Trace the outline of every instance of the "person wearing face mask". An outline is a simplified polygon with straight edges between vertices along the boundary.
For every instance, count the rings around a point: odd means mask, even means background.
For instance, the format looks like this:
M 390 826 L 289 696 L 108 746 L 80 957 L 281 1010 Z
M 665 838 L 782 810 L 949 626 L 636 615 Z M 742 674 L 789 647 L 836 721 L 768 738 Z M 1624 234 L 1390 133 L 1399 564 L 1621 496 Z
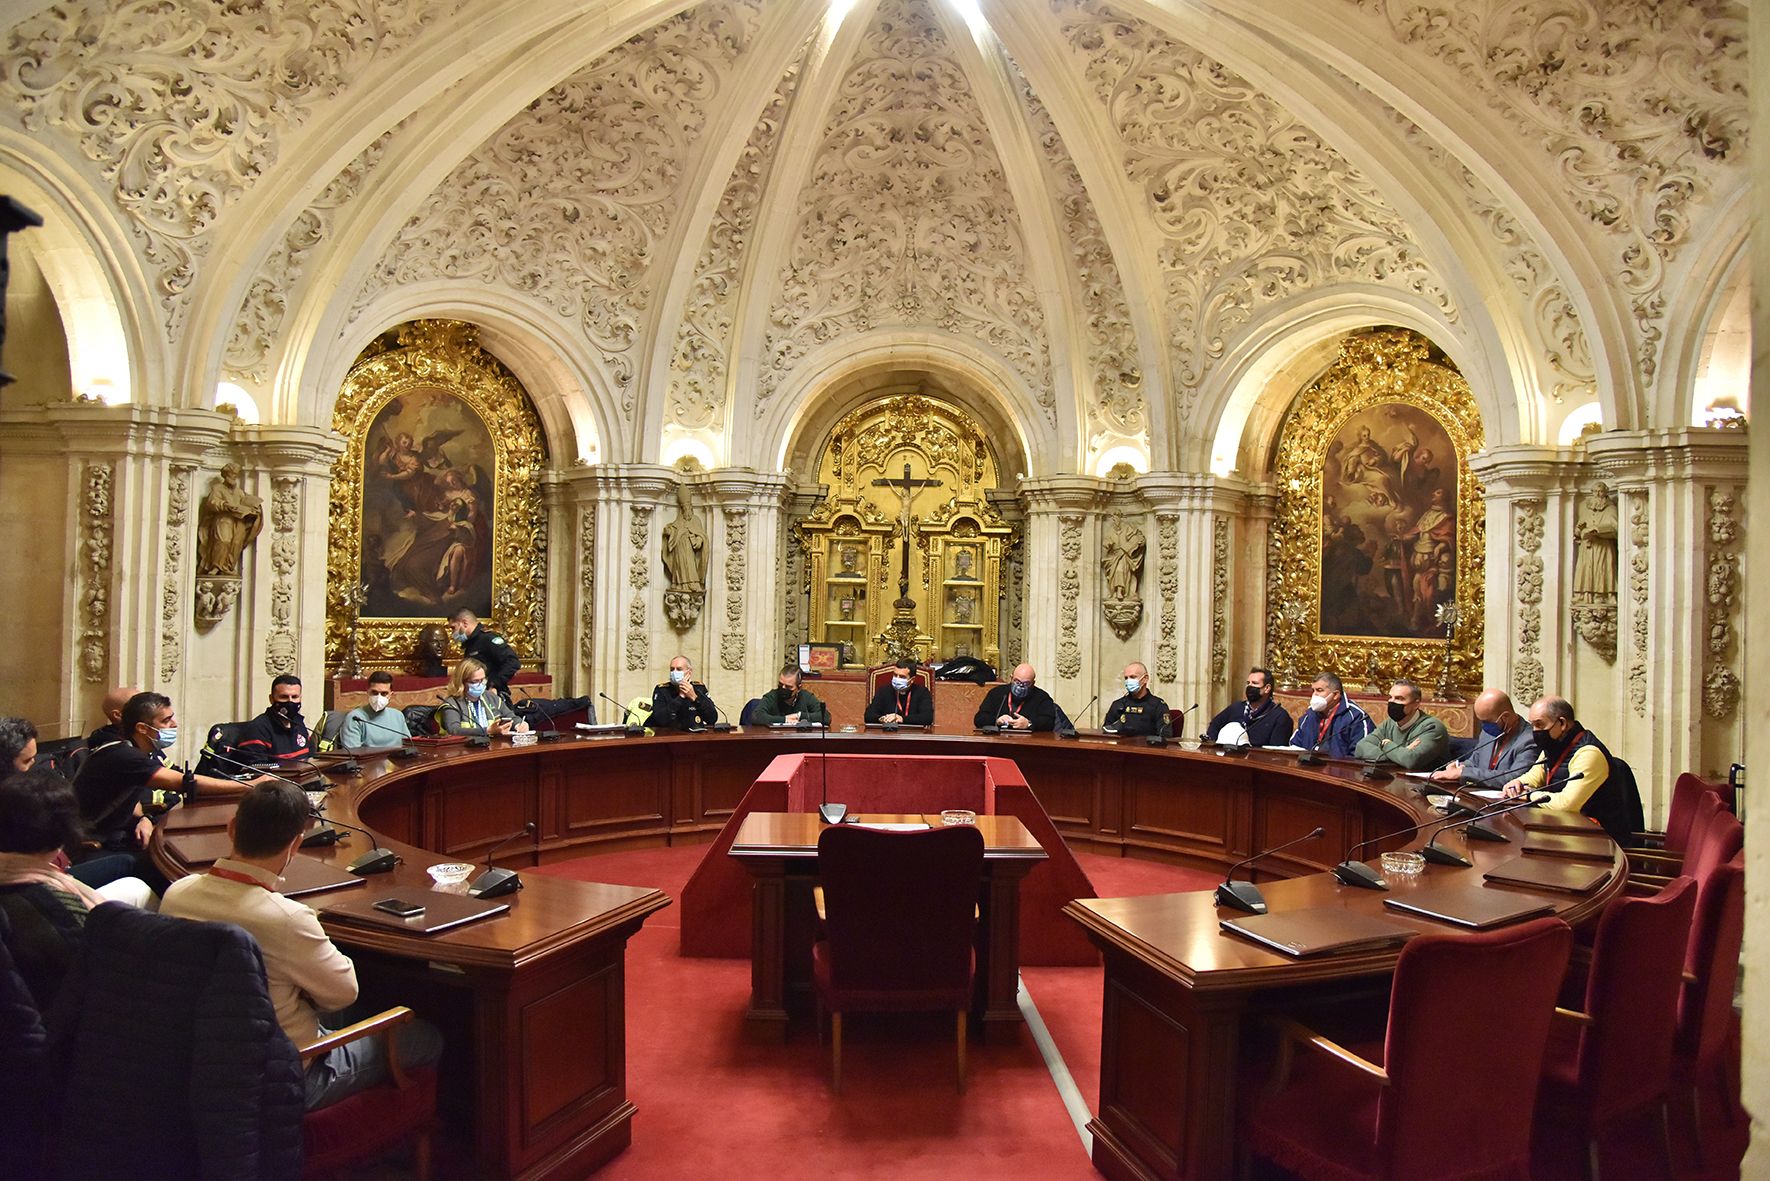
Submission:
M 392 688 L 392 675 L 384 671 L 376 671 L 369 676 L 368 703 L 352 710 L 347 714 L 340 732 L 339 744 L 346 749 L 375 748 L 400 744 L 411 735 L 402 711 L 390 708 Z
M 932 725 L 934 716 L 931 693 L 928 688 L 915 680 L 917 666 L 914 661 L 904 661 L 894 665 L 889 682 L 880 686 L 865 711 L 864 721 L 869 724 L 898 724 L 920 726 Z
M 264 713 L 246 723 L 236 744 L 237 758 L 246 763 L 290 763 L 304 760 L 311 754 L 311 739 L 302 711 L 302 682 L 293 674 L 282 674 L 273 679 L 269 704 Z
M 1036 686 L 1034 666 L 1023 663 L 1013 670 L 1011 681 L 990 690 L 985 696 L 974 718 L 976 727 L 998 727 L 1006 729 L 1049 731 L 1054 730 L 1056 713 L 1054 702 L 1047 693 Z
M 1204 740 L 1234 745 L 1263 746 L 1283 746 L 1293 731 L 1293 723 L 1289 713 L 1273 699 L 1275 686 L 1271 673 L 1266 668 L 1256 667 L 1249 671 L 1244 689 L 1244 699 L 1230 704 L 1213 717 L 1203 733 Z
M 830 725 L 830 718 L 828 708 L 811 692 L 802 688 L 802 672 L 797 664 L 787 664 L 779 671 L 777 687 L 761 697 L 751 715 L 751 723 L 759 725 L 775 725 L 807 723 Z
M 694 680 L 692 662 L 679 654 L 670 661 L 668 679 L 654 688 L 649 725 L 654 729 L 685 729 L 695 726 L 711 726 L 718 721 L 717 709 L 705 685 Z
M 1435 767 L 1442 762 L 1449 748 L 1449 735 L 1442 722 L 1421 708 L 1422 690 L 1415 682 L 1403 679 L 1392 684 L 1386 719 L 1356 745 L 1354 753 L 1360 759 L 1390 763 L 1407 770 Z
M 1524 773 L 1535 763 L 1539 754 L 1531 728 L 1515 710 L 1509 695 L 1500 689 L 1489 688 L 1475 700 L 1473 711 L 1482 733 L 1466 757 L 1448 764 L 1432 776 L 1433 782 L 1492 788 L 1500 786 Z
M 1503 784 L 1503 793 L 1510 798 L 1537 791 L 1549 791 L 1550 799 L 1541 806 L 1549 810 L 1580 813 L 1593 820 L 1621 844 L 1642 827 L 1641 804 L 1631 773 L 1625 774 L 1626 765 L 1612 758 L 1606 747 L 1578 721 L 1570 702 L 1561 697 L 1543 696 L 1530 707 L 1528 720 L 1537 757 L 1531 768 Z
M 164 765 L 163 752 L 176 744 L 179 736 L 178 721 L 170 699 L 153 691 L 135 694 L 125 705 L 119 721 L 127 738 L 111 741 L 90 752 L 73 783 L 88 841 L 73 852 L 74 876 L 94 887 L 123 876 L 135 876 L 160 891 L 167 883 L 146 852 L 154 827 L 150 813 L 167 810 L 184 797 L 198 792 L 216 795 L 238 794 L 239 782 L 172 770 Z M 271 782 L 265 776 L 255 782 Z
M 1131 662 L 1123 671 L 1125 695 L 1112 702 L 1104 716 L 1102 728 L 1127 735 L 1172 737 L 1172 730 L 1169 708 L 1166 702 L 1149 690 L 1149 673 L 1142 662 Z
M 357 1000 L 358 984 L 353 962 L 330 941 L 312 908 L 279 894 L 283 873 L 298 851 L 312 815 L 304 793 L 291 785 L 272 781 L 256 785 L 242 799 L 227 828 L 232 847 L 230 855 L 216 861 L 207 873 L 189 875 L 167 889 L 160 913 L 185 919 L 234 923 L 251 934 L 262 952 L 268 992 L 280 1027 L 296 1046 L 308 1045 L 370 1013 L 339 1012 Z M 336 1048 L 307 1065 L 306 1106 L 311 1111 L 384 1081 L 390 1072 L 383 1038 L 368 1038 Z M 439 1059 L 443 1040 L 434 1025 L 413 1019 L 393 1031 L 402 1070 L 431 1066 Z
M 445 735 L 464 735 L 470 737 L 504 737 L 529 730 L 528 724 L 518 719 L 508 700 L 489 685 L 488 669 L 477 659 L 466 658 L 459 662 L 451 675 L 448 694 L 437 711 L 438 726 Z
M 119 686 L 107 692 L 101 703 L 101 712 L 105 719 L 104 723 L 87 736 L 85 744 L 88 749 L 94 749 L 107 742 L 126 738 L 121 727 L 121 713 L 128 700 L 143 690 L 132 686 Z
M 1334 674 L 1322 673 L 1313 681 L 1311 700 L 1290 740 L 1292 746 L 1338 758 L 1353 758 L 1357 744 L 1374 729 L 1372 721 L 1362 708 L 1345 697 L 1341 680 Z
M 462 649 L 463 656 L 477 660 L 485 667 L 490 687 L 506 700 L 510 695 L 509 681 L 521 670 L 521 658 L 502 635 L 484 626 L 470 610 L 460 610 L 451 618 L 452 636 Z

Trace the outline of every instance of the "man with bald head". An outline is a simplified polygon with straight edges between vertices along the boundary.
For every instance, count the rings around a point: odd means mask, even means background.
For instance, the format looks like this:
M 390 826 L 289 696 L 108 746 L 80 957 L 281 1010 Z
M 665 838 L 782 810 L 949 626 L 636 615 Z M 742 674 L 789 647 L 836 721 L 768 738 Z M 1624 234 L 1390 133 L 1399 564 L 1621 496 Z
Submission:
M 1537 757 L 1530 768 L 1502 785 L 1507 798 L 1540 791 L 1549 792 L 1549 800 L 1541 805 L 1547 810 L 1581 813 L 1598 824 L 1619 843 L 1624 843 L 1632 832 L 1642 827 L 1639 796 L 1631 775 L 1620 773 L 1627 766 L 1612 758 L 1605 746 L 1577 718 L 1572 704 L 1564 698 L 1550 695 L 1537 699 L 1527 716 Z
M 974 725 L 980 728 L 1027 731 L 1051 731 L 1055 728 L 1056 710 L 1050 695 L 1037 687 L 1035 670 L 1030 664 L 1022 663 L 1013 670 L 1011 681 L 991 689 L 985 696 L 974 718 Z
M 1538 754 L 1530 727 L 1516 710 L 1508 694 L 1498 688 L 1487 688 L 1475 701 L 1474 714 L 1482 735 L 1466 757 L 1452 762 L 1431 777 L 1435 782 L 1492 788 L 1499 787 L 1522 774 L 1536 762 Z
M 1103 729 L 1127 735 L 1172 737 L 1169 707 L 1165 701 L 1151 692 L 1147 667 L 1141 662 L 1131 662 L 1123 671 L 1126 693 L 1109 706 L 1102 722 Z
M 127 737 L 120 724 L 123 709 L 131 698 L 143 691 L 135 686 L 122 686 L 110 690 L 102 700 L 101 711 L 106 721 L 88 736 L 85 743 L 89 750 L 110 742 L 123 741 Z

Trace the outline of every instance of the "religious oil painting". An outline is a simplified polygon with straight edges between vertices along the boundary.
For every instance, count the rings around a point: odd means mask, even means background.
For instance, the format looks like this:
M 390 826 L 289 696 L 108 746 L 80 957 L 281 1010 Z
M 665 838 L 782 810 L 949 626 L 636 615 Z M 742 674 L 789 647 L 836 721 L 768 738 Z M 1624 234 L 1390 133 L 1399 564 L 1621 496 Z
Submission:
M 364 450 L 362 580 L 368 588 L 363 615 L 373 617 L 450 614 L 464 608 L 486 617 L 492 615 L 492 522 L 496 511 L 495 460 L 489 430 L 473 410 L 447 390 L 419 387 L 390 400 L 371 425 Z
M 1385 402 L 1355 412 L 1328 443 L 1321 472 L 1320 631 L 1326 635 L 1426 639 L 1442 635 L 1437 608 L 1454 601 L 1457 582 L 1457 476 L 1459 456 L 1443 425 L 1427 410 L 1400 402 Z

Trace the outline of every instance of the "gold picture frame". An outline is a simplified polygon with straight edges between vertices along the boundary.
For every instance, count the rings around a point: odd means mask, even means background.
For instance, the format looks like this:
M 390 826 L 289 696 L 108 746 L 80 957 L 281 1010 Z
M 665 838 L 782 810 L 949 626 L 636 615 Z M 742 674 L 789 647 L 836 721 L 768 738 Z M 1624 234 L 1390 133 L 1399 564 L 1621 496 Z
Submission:
M 1383 687 L 1402 677 L 1453 692 L 1482 683 L 1485 517 L 1480 487 L 1468 459 L 1484 446 L 1484 426 L 1466 379 L 1425 337 L 1405 329 L 1383 328 L 1347 337 L 1333 366 L 1298 396 L 1283 425 L 1273 472 L 1280 498 L 1271 536 L 1268 595 L 1268 649 L 1277 672 L 1287 684 L 1305 683 L 1320 671 L 1334 671 L 1347 682 Z M 1454 605 L 1456 622 L 1447 653 L 1443 606 Z
M 335 672 L 346 662 L 354 622 L 357 663 L 364 669 L 403 670 L 415 661 L 420 630 L 462 605 L 474 610 L 527 658 L 537 658 L 544 629 L 545 513 L 540 484 L 547 454 L 538 416 L 517 377 L 480 346 L 474 326 L 452 320 L 411 321 L 378 338 L 359 358 L 346 377 L 334 409 L 333 427 L 347 443 L 332 472 L 328 549 L 326 653 L 328 668 Z M 483 546 L 489 533 L 490 582 L 479 581 L 472 603 L 463 593 L 411 604 L 409 615 L 388 610 L 385 595 L 364 594 L 365 572 L 376 569 L 365 549 L 365 492 L 380 476 L 369 465 L 390 462 L 369 452 L 378 423 L 404 399 L 461 404 L 455 419 L 484 429 L 466 432 L 473 449 L 455 458 L 490 459 L 471 482 L 450 474 L 463 487 L 453 502 L 462 535 Z M 447 467 L 447 455 L 427 461 Z

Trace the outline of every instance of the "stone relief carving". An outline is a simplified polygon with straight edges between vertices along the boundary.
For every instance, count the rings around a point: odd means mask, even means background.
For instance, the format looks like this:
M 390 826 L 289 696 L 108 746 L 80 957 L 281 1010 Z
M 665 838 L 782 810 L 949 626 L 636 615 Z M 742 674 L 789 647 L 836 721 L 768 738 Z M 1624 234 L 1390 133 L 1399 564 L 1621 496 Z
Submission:
M 1081 591 L 1079 565 L 1082 549 L 1083 516 L 1077 513 L 1059 513 L 1059 548 L 1061 563 L 1059 586 L 1059 641 L 1056 660 L 1057 674 L 1062 678 L 1075 678 L 1081 672 L 1081 655 L 1077 632 L 1079 613 L 1078 602 Z
M 1746 43 L 1743 8 L 1726 0 L 1705 0 L 1673 5 L 1557 0 L 1552 12 L 1499 0 L 1350 0 L 1383 20 L 1396 39 L 1442 61 L 1478 90 L 1489 106 L 1543 152 L 1570 195 L 1575 210 L 1609 239 L 1632 305 L 1637 339 L 1636 371 L 1643 385 L 1651 387 L 1657 374 L 1664 301 L 1658 294 L 1667 265 L 1687 241 L 1696 206 L 1727 183 L 1725 173 L 1739 171 L 1746 137 Z
M 1533 702 L 1543 694 L 1545 672 L 1540 656 L 1541 616 L 1544 582 L 1544 564 L 1540 554 L 1545 528 L 1543 501 L 1533 498 L 1516 501 L 1516 529 L 1519 551 L 1516 570 L 1519 629 L 1518 654 L 1512 677 L 1515 699 L 1522 702 Z
M 665 612 L 672 625 L 681 631 L 689 630 L 699 616 L 705 600 L 708 534 L 704 522 L 693 510 L 690 486 L 684 483 L 676 486 L 677 516 L 664 525 L 661 535 L 663 564 L 670 581 L 664 595 Z
M 1140 586 L 1147 544 L 1143 529 L 1124 516 L 1116 514 L 1108 519 L 1102 539 L 1101 569 L 1107 592 L 1102 603 L 1103 617 L 1121 639 L 1128 639 L 1141 620 L 1143 608 Z
M 770 98 L 743 149 L 708 228 L 678 327 L 672 354 L 666 421 L 691 429 L 718 429 L 724 426 L 727 395 L 727 378 L 746 252 L 772 167 L 775 149 L 788 107 L 800 81 L 805 51 L 803 46 Z
M 238 603 L 242 585 L 241 564 L 244 552 L 256 540 L 263 527 L 264 510 L 262 499 L 243 490 L 240 465 L 229 463 L 210 482 L 210 487 L 198 507 L 194 622 L 201 631 L 214 627 Z
M 298 477 L 273 476 L 271 518 L 272 536 L 270 553 L 273 576 L 270 604 L 271 628 L 266 644 L 265 671 L 272 676 L 295 672 L 299 644 L 293 628 L 294 575 L 299 549 L 299 498 L 302 481 Z
M 1708 554 L 1706 592 L 1707 645 L 1709 664 L 1704 680 L 1704 705 L 1711 717 L 1721 719 L 1731 716 L 1739 702 L 1740 680 L 1728 665 L 1734 645 L 1733 615 L 1738 605 L 1739 557 L 1733 550 L 1739 538 L 1740 523 L 1736 517 L 1737 498 L 1733 490 L 1710 487 L 1707 495 L 1708 519 Z
M 627 616 L 628 629 L 625 641 L 625 658 L 627 671 L 645 670 L 649 663 L 649 634 L 646 628 L 646 605 L 644 592 L 650 583 L 650 568 L 646 552 L 649 546 L 651 516 L 654 506 L 643 504 L 630 505 L 628 584 L 632 593 Z
M 459 0 L 433 7 L 396 0 L 328 0 L 272 6 L 191 0 L 178 4 L 107 4 L 79 0 L 45 9 L 14 27 L 0 63 L 0 91 L 28 132 L 65 137 L 112 185 L 111 198 L 136 234 L 167 311 L 167 337 L 173 340 L 216 221 L 274 165 L 285 137 L 361 77 L 371 65 L 408 45 L 427 23 L 457 11 Z
M 1629 578 L 1633 648 L 1627 673 L 1628 695 L 1631 706 L 1638 717 L 1645 717 L 1647 712 L 1647 671 L 1649 636 L 1649 539 L 1648 494 L 1645 489 L 1637 489 L 1631 495 Z
M 1587 494 L 1577 514 L 1574 531 L 1577 549 L 1573 583 L 1572 608 L 1575 630 L 1609 663 L 1616 657 L 1619 517 L 1617 503 L 1606 483 L 1597 483 Z
M 746 638 L 744 622 L 744 597 L 747 561 L 748 510 L 741 506 L 729 506 L 724 509 L 725 539 L 726 624 L 721 644 L 721 666 L 728 671 L 744 670 L 746 655 Z
M 1459 313 L 1408 226 L 1365 177 L 1289 112 L 1220 63 L 1159 33 L 1154 27 L 1089 0 L 1051 0 L 1064 36 L 1114 129 L 1125 175 L 1142 190 L 1162 243 L 1157 258 L 1162 271 L 1178 408 L 1184 414 L 1202 378 L 1257 309 L 1305 289 L 1339 281 L 1362 281 L 1400 287 L 1428 301 L 1454 322 Z
M 81 507 L 78 536 L 82 585 L 80 603 L 80 630 L 78 642 L 78 659 L 84 681 L 95 684 L 105 681 L 108 664 L 110 582 L 112 573 L 114 513 L 113 494 L 115 469 L 113 464 L 89 462 L 83 465 Z
M 760 417 L 800 359 L 825 341 L 885 325 L 932 328 L 973 339 L 1000 354 L 1025 380 L 1052 425 L 1056 420 L 1044 309 L 1024 263 L 1030 251 L 979 103 L 924 0 L 883 0 L 841 82 L 799 202 L 796 224 L 769 318 L 754 412 Z
M 1226 677 L 1228 657 L 1227 647 L 1226 604 L 1229 594 L 1229 537 L 1230 523 L 1228 517 L 1217 515 L 1212 518 L 1213 530 L 1212 552 L 1213 556 L 1213 607 L 1212 622 L 1211 675 L 1213 684 L 1221 684 Z
M 1161 619 L 1156 664 L 1156 678 L 1163 683 L 1173 682 L 1178 676 L 1176 635 L 1177 631 L 1177 598 L 1179 589 L 1178 540 L 1178 515 L 1170 511 L 1156 514 L 1158 539 L 1158 572 Z
M 169 473 L 167 519 L 162 548 L 164 565 L 160 628 L 160 682 L 169 685 L 177 675 L 182 648 L 179 608 L 186 526 L 189 519 L 191 478 L 195 467 L 181 464 L 172 466 Z
M 580 327 L 605 360 L 629 416 L 635 403 L 633 350 L 642 334 L 649 298 L 674 258 L 659 257 L 676 217 L 685 205 L 697 146 L 709 114 L 761 23 L 761 0 L 709 0 L 628 40 L 541 97 L 502 127 L 435 189 L 387 247 L 353 304 L 360 310 L 386 287 L 443 277 L 500 284 L 538 300 Z
M 579 613 L 579 655 L 581 668 L 587 672 L 594 667 L 595 597 L 595 510 L 592 505 L 580 508 L 579 519 L 578 552 L 580 608 Z
M 1087 438 L 1090 445 L 1098 445 L 1107 437 L 1146 437 L 1148 424 L 1138 346 L 1123 283 L 1103 228 L 1077 168 L 1046 109 L 1023 77 L 1017 75 L 1017 89 L 1034 135 L 1042 151 L 1047 180 L 1061 210 L 1073 289 L 1081 299 L 1091 388 L 1081 398 L 1088 416 Z

